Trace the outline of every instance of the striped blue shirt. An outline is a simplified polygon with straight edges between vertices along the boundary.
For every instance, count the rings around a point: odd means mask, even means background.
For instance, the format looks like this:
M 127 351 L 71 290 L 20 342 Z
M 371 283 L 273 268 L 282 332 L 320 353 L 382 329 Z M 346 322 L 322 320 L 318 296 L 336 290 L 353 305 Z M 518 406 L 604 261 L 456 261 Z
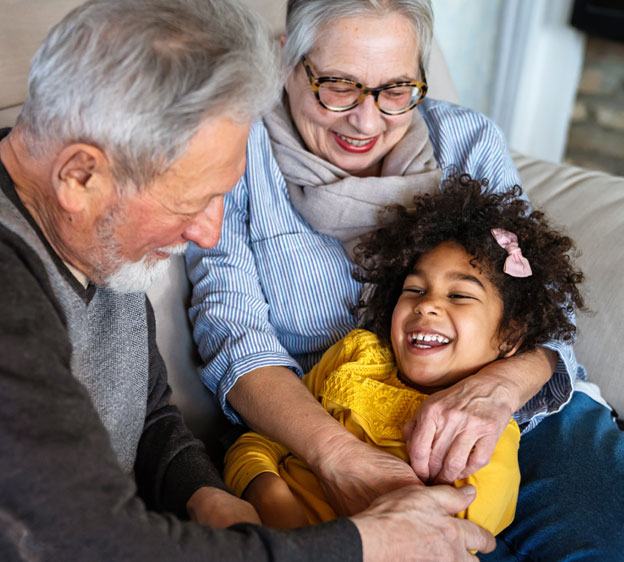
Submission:
M 355 319 L 349 311 L 359 296 L 360 286 L 351 276 L 352 264 L 338 241 L 313 230 L 290 204 L 284 179 L 273 156 L 267 132 L 262 123 L 258 122 L 252 126 L 247 147 L 247 168 L 237 186 L 225 197 L 222 236 L 216 248 L 203 250 L 192 244 L 186 255 L 188 273 L 194 288 L 190 316 L 194 328 L 194 336 L 204 363 L 200 373 L 202 381 L 217 396 L 224 412 L 236 424 L 241 420 L 227 402 L 227 394 L 240 376 L 259 367 L 286 366 L 301 376 L 314 365 L 325 351 L 355 327 Z M 426 121 L 437 160 L 445 176 L 459 172 L 489 180 L 489 189 L 496 191 L 521 183 L 500 130 L 482 114 L 444 102 L 427 99 L 418 108 Z M 525 431 L 533 427 L 546 415 L 559 409 L 571 398 L 572 378 L 584 378 L 584 370 L 577 365 L 571 346 L 554 341 L 546 345 L 559 353 L 560 360 L 554 375 L 547 385 L 514 416 Z

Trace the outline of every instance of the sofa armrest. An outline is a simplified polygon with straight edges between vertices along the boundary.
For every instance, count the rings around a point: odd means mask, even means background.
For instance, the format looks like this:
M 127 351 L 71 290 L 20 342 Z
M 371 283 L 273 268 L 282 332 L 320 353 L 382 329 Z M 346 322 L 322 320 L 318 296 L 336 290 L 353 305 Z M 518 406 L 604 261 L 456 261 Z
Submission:
M 624 363 L 624 347 L 621 341 L 624 335 L 624 200 L 624 178 L 586 170 L 568 165 L 559 165 L 512 153 L 526 191 L 533 204 L 542 210 L 575 241 L 580 253 L 578 264 L 585 274 L 586 282 L 581 286 L 590 313 L 579 313 L 577 320 L 578 336 L 575 351 L 579 361 L 587 370 L 589 380 L 599 385 L 605 398 L 620 414 L 624 414 L 624 380 L 621 374 Z

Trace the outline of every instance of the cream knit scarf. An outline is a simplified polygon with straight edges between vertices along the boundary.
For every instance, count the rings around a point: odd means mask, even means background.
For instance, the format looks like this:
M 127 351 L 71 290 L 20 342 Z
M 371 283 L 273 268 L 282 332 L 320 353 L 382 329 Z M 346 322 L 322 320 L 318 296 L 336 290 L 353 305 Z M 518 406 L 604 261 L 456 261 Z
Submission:
M 315 230 L 339 240 L 350 256 L 360 236 L 377 228 L 383 224 L 383 216 L 379 212 L 389 205 L 400 204 L 409 208 L 416 194 L 436 192 L 440 183 L 441 173 L 434 158 L 427 127 L 419 111 L 414 109 L 411 124 L 405 135 L 399 142 L 384 158 L 380 177 L 356 177 L 325 160 L 310 153 L 306 148 L 291 118 L 287 102 L 276 106 L 264 119 L 272 144 L 274 154 L 286 182 L 292 205 Z

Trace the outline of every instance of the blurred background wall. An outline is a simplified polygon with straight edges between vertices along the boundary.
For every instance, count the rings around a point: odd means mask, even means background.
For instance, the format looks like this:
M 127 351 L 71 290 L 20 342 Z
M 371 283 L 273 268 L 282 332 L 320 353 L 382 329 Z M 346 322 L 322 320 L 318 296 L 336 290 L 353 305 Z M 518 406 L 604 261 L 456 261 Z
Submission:
M 432 0 L 436 17 L 435 34 L 446 58 L 462 104 L 486 114 L 499 124 L 512 148 L 532 156 L 556 162 L 566 162 L 619 175 L 624 175 L 624 19 L 621 24 L 617 17 L 624 16 L 624 0 Z M 595 15 L 610 23 L 610 29 L 603 29 Z M 571 24 L 573 12 L 577 28 Z

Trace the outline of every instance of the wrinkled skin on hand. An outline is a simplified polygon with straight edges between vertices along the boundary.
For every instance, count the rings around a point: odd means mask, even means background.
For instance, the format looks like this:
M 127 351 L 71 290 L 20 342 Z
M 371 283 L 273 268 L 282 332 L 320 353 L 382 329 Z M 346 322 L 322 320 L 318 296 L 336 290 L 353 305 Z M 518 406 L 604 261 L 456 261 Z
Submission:
M 540 347 L 495 361 L 485 366 L 475 374 L 455 383 L 452 387 L 435 393 L 425 400 L 413 419 L 405 426 L 403 434 L 406 440 L 411 464 L 416 474 L 425 482 L 448 483 L 469 476 L 487 464 L 501 435 L 510 419 L 511 415 L 535 395 L 550 378 L 557 364 L 558 354 L 551 349 Z
M 406 439 L 411 466 L 422 482 L 451 483 L 458 479 L 465 478 L 487 465 L 498 441 L 509 421 L 514 409 L 514 393 L 496 377 L 489 377 L 486 368 L 494 369 L 497 364 L 492 364 L 481 371 L 479 376 L 474 375 L 455 383 L 452 387 L 436 392 L 426 399 L 412 420 L 405 426 L 403 434 Z
M 261 524 L 258 514 L 251 504 L 219 488 L 203 487 L 195 491 L 187 503 L 187 510 L 191 520 L 201 525 L 222 528 L 238 523 L 248 523 Z
M 475 490 L 471 485 L 456 489 L 449 486 L 411 486 L 394 491 L 375 500 L 367 510 L 351 518 L 359 529 L 362 540 L 364 562 L 423 562 L 427 561 L 464 562 L 478 560 L 470 551 L 491 552 L 495 546 L 494 536 L 468 520 L 455 518 L 450 515 L 465 509 L 475 497 Z
M 351 438 L 347 441 L 341 439 L 340 444 L 329 441 L 324 449 L 324 455 L 319 463 L 312 467 L 320 481 L 332 507 L 341 515 L 348 515 L 358 513 L 367 508 L 374 499 L 388 492 L 404 486 L 422 484 L 409 465 L 399 458 L 379 450 L 355 438 Z

